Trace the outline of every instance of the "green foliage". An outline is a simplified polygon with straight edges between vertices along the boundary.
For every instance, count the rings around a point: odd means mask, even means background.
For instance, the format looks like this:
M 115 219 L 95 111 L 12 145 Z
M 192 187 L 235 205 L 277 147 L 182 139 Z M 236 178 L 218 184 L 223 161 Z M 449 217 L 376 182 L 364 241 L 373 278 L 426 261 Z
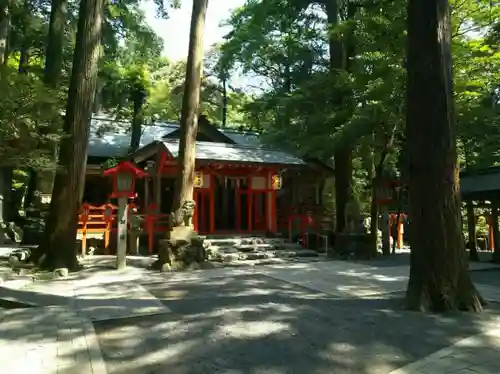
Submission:
M 172 62 L 163 60 L 163 66 L 152 74 L 151 90 L 146 109 L 147 116 L 166 121 L 178 122 L 180 118 L 185 75 L 185 61 Z M 222 79 L 228 79 L 229 73 L 219 65 L 219 55 L 218 50 L 214 49 L 207 54 L 200 96 L 200 111 L 215 125 L 221 125 L 223 112 L 223 96 Z M 229 127 L 246 127 L 248 121 L 244 109 L 246 104 L 251 100 L 249 96 L 243 92 L 235 89 L 228 83 L 227 88 L 227 123 Z
M 55 92 L 46 87 L 35 74 L 18 74 L 16 69 L 8 67 L 0 67 L 0 101 L 1 105 L 0 116 L 0 157 L 3 165 L 22 167 L 33 167 L 39 169 L 54 168 L 53 155 L 53 149 L 51 145 L 59 139 L 62 120 L 61 113 L 63 98 L 60 92 Z
M 401 150 L 404 142 L 406 74 L 405 68 L 406 2 L 400 0 L 384 3 L 383 7 L 374 2 L 357 2 L 356 12 L 349 11 L 349 2 L 340 2 L 339 24 L 329 28 L 324 1 L 298 0 L 248 0 L 245 5 L 234 11 L 227 23 L 232 28 L 221 48 L 220 65 L 232 67 L 232 73 L 239 70 L 263 82 L 262 89 L 244 108 L 251 127 L 258 128 L 270 144 L 278 145 L 298 154 L 318 157 L 326 161 L 331 161 L 336 146 L 348 144 L 354 148 L 355 194 L 360 197 L 365 192 L 359 186 L 367 186 L 374 165 L 379 164 L 382 154 L 387 154 L 387 173 L 395 175 L 404 167 L 404 155 Z M 500 155 L 496 145 L 500 139 L 498 106 L 499 74 L 500 9 L 487 0 L 454 0 L 452 5 L 453 42 L 457 127 L 460 149 L 460 161 L 472 168 L 498 164 Z M 332 71 L 328 64 L 329 38 L 333 34 L 343 47 L 344 67 Z

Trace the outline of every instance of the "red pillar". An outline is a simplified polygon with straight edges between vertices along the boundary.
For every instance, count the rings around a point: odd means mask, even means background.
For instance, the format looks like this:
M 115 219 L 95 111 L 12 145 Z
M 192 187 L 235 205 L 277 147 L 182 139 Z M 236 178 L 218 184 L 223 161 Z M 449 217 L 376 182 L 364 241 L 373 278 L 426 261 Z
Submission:
M 266 217 L 269 217 L 268 230 L 271 232 L 277 232 L 277 212 L 276 197 L 277 191 L 272 189 L 272 176 L 274 173 L 274 171 L 270 170 L 267 176 L 268 182 L 267 180 L 268 191 L 267 196 L 269 200 L 267 206 L 269 206 L 269 213 L 266 212 Z M 290 228 L 292 223 L 289 223 Z
M 193 199 L 195 202 L 195 207 L 193 215 L 193 222 L 194 230 L 197 231 L 198 231 L 198 219 L 199 199 L 200 201 L 198 191 L 197 192 L 196 189 L 193 192 Z
M 247 208 L 248 228 L 247 226 L 248 232 L 251 232 L 253 227 L 252 223 L 253 217 L 253 195 L 251 186 L 251 182 L 252 178 L 248 176 L 247 181 L 247 192 L 246 190 L 247 196 Z
M 237 224 L 237 231 L 240 232 L 241 232 L 241 198 L 240 183 L 238 179 L 236 182 L 237 183 L 236 188 L 236 204 Z
M 209 233 L 214 233 L 215 229 L 214 214 L 215 216 L 215 196 L 214 181 L 215 179 L 213 174 L 210 174 L 209 199 L 209 205 L 210 203 L 209 212 L 209 220 L 210 218 L 209 227 Z

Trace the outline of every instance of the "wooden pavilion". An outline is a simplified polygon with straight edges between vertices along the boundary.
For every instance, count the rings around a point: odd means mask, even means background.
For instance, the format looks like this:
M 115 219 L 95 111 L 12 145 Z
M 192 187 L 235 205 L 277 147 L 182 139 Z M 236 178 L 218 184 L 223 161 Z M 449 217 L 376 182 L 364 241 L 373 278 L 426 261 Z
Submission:
M 194 199 L 197 203 L 193 221 L 196 229 L 203 234 L 270 233 L 288 230 L 292 224 L 300 226 L 295 231 L 305 230 L 306 222 L 309 228 L 313 221 L 318 224 L 323 221 L 322 202 L 322 191 L 326 180 L 334 172 L 329 166 L 317 160 L 305 160 L 280 150 L 267 148 L 260 143 L 258 133 L 216 128 L 201 116 L 196 147 L 196 170 Z M 92 134 L 90 142 L 84 202 L 94 205 L 106 203 L 112 187 L 102 176 L 102 165 L 111 158 L 119 159 L 126 158 L 148 172 L 148 177 L 137 183 L 138 198 L 134 202 L 140 211 L 167 214 L 171 211 L 175 178 L 177 173 L 177 159 L 179 147 L 179 125 L 171 123 L 158 123 L 144 128 L 140 148 L 132 154 L 127 154 L 131 135 L 125 130 L 112 132 L 105 130 L 120 128 L 116 121 L 97 115 L 92 122 Z
M 482 208 L 490 211 L 486 216 L 489 229 L 489 238 L 488 249 L 494 252 L 493 259 L 500 263 L 500 232 L 499 227 L 500 193 L 500 167 L 490 167 L 481 169 L 462 171 L 460 174 L 460 187 L 462 199 L 468 206 L 468 229 L 469 235 L 476 237 L 476 216 L 474 208 Z

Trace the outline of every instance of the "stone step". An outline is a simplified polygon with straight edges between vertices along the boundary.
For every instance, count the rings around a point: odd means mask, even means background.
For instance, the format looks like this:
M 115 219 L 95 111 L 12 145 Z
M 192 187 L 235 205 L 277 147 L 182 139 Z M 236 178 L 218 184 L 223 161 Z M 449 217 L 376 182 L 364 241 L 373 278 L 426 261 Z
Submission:
M 205 247 L 216 246 L 232 246 L 240 244 L 240 240 L 236 239 L 208 239 L 204 241 L 204 245 Z
M 276 247 L 277 250 L 299 250 L 304 248 L 300 245 L 301 244 L 295 243 L 287 242 L 285 243 L 277 244 Z
M 318 257 L 318 253 L 316 251 L 307 249 L 301 249 L 299 250 L 287 250 L 277 251 L 275 252 L 275 256 L 279 258 L 303 257 Z
M 240 251 L 245 252 L 249 252 L 253 250 L 271 250 L 277 247 L 274 244 L 270 244 L 264 243 L 262 244 L 244 244 L 236 245 L 235 248 L 236 248 Z
M 205 246 L 218 245 L 256 245 L 254 244 L 261 245 L 269 245 L 280 244 L 286 242 L 286 239 L 280 238 L 255 237 L 254 237 L 230 237 L 226 238 L 212 238 L 204 240 Z

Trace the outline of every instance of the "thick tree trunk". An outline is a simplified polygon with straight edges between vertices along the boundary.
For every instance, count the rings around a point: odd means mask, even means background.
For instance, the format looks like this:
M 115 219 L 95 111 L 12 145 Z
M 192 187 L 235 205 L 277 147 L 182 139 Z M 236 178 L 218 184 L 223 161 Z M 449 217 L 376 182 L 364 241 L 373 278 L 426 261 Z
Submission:
M 179 209 L 185 201 L 192 201 L 194 189 L 193 183 L 195 168 L 195 154 L 196 138 L 198 130 L 198 121 L 201 83 L 203 54 L 203 37 L 208 0 L 194 0 L 193 4 L 190 36 L 188 56 L 186 68 L 186 76 L 181 115 L 180 128 L 180 139 L 178 160 L 180 169 L 175 188 L 173 212 Z
M 8 58 L 8 39 L 10 28 L 11 9 L 10 8 L 11 4 L 10 0 L 0 0 L 0 65 L 6 65 Z M 10 167 L 0 167 L 1 180 L 0 185 L 0 198 L 2 202 L 0 210 L 0 222 L 5 222 L 9 220 L 11 204 L 10 203 L 11 199 L 12 175 L 13 169 Z M 3 235 L 1 235 L 0 239 L 3 243 Z
M 352 178 L 352 149 L 350 145 L 340 146 L 334 153 L 334 174 L 335 180 L 336 228 L 336 232 L 340 233 L 345 230 L 347 223 L 347 214 L 346 209 L 350 199 Z M 338 74 L 339 70 L 346 67 L 346 62 L 344 58 L 344 49 L 341 41 L 336 33 L 329 33 L 330 68 L 332 74 Z M 337 27 L 339 23 L 339 7 L 338 0 L 328 0 L 326 3 L 326 9 L 329 28 Z M 339 109 L 342 105 L 342 96 L 339 94 L 335 94 L 335 104 Z M 339 126 L 341 122 L 334 125 Z
M 335 182 L 336 228 L 336 233 L 342 233 L 346 229 L 347 223 L 347 208 L 351 195 L 352 165 L 352 151 L 350 147 L 344 147 L 336 150 L 334 154 L 334 163 L 335 167 L 334 172 Z
M 208 5 L 208 0 L 193 0 L 188 57 L 186 67 L 186 75 L 181 114 L 179 154 L 178 158 L 179 172 L 175 185 L 174 198 L 170 222 L 171 228 L 167 235 L 167 239 L 161 244 L 158 259 L 153 266 L 163 270 L 170 267 L 177 269 L 186 269 L 203 262 L 205 256 L 201 238 L 194 231 L 191 222 L 195 208 L 193 199 L 194 185 L 196 138 L 198 130 L 198 123 L 203 54 L 203 37 L 206 13 Z
M 42 255 L 41 264 L 48 268 L 64 268 L 73 269 L 77 267 L 76 252 L 76 241 L 77 215 L 81 202 L 85 180 L 85 176 L 89 131 L 93 101 L 95 94 L 99 59 L 101 54 L 101 35 L 104 0 L 82 0 L 80 4 L 79 17 L 74 58 L 63 131 L 66 136 L 61 142 L 59 157 L 59 168 L 56 175 L 50 208 L 50 213 L 46 224 L 41 251 Z
M 0 65 L 6 64 L 7 60 L 8 52 L 8 38 L 10 27 L 10 0 L 0 0 Z
M 411 261 L 410 276 L 406 297 L 406 307 L 415 310 L 430 310 L 439 312 L 455 309 L 474 311 L 482 311 L 482 300 L 471 281 L 461 229 L 459 181 L 453 101 L 450 40 L 450 17 L 448 0 L 408 0 L 407 104 L 406 133 L 409 167 L 408 173 L 411 227 Z
M 45 60 L 44 81 L 50 88 L 56 88 L 59 86 L 63 62 L 63 55 L 64 37 L 68 15 L 68 0 L 53 0 L 51 3 L 51 10 L 49 28 L 46 47 Z M 40 175 L 35 169 L 29 169 L 29 182 L 24 205 L 25 209 L 35 202 L 36 194 L 40 181 Z M 57 158 L 58 149 L 58 143 L 53 143 L 54 154 Z M 50 174 L 51 179 L 55 177 L 55 171 Z

